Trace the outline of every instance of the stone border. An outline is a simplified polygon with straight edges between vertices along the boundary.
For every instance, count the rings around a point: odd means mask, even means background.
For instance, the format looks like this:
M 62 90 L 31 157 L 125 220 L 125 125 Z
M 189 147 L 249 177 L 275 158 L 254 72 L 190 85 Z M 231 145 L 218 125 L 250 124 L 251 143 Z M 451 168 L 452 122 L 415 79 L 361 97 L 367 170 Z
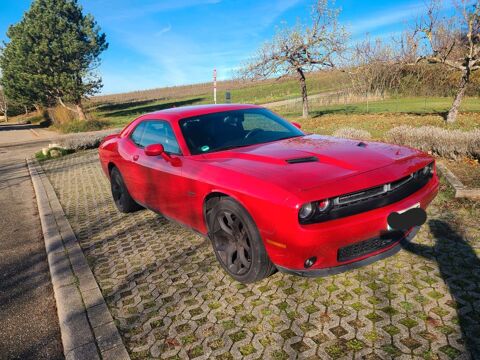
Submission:
M 67 360 L 80 359 L 129 360 L 130 358 L 96 281 L 72 229 L 67 219 L 51 184 L 40 165 L 35 159 L 27 159 L 28 167 L 36 195 L 37 202 L 56 302 L 64 353 Z
M 471 199 L 480 200 L 480 188 L 469 188 L 464 185 L 443 163 L 437 162 L 437 169 L 440 170 L 450 184 L 454 189 L 456 198 L 469 198 Z

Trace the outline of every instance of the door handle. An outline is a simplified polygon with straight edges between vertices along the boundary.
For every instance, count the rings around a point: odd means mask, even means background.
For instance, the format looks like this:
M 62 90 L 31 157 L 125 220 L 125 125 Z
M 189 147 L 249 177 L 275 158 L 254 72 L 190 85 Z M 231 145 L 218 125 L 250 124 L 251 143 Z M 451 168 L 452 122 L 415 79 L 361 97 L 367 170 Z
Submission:
M 133 161 L 137 161 L 139 159 L 139 155 L 134 155 L 133 157 Z

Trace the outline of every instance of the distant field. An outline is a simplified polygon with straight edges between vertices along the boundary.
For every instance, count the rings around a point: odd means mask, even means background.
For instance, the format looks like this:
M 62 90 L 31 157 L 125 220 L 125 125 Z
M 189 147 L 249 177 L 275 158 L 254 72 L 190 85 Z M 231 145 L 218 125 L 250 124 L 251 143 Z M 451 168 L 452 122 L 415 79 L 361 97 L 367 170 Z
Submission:
M 230 91 L 233 102 L 242 103 L 263 103 L 292 98 L 300 96 L 300 90 L 298 82 L 292 78 L 283 78 L 279 80 L 272 79 L 261 81 L 239 81 L 235 80 L 227 81 L 222 81 L 217 83 L 217 99 L 220 103 L 224 101 L 226 92 Z M 154 101 L 172 99 L 180 99 L 192 97 L 198 97 L 205 98 L 205 102 L 213 102 L 213 87 L 212 83 L 203 83 L 191 85 L 153 89 L 126 93 L 100 96 L 93 97 L 89 102 L 90 107 L 100 104 L 125 103 L 142 102 L 147 100 Z M 317 72 L 308 74 L 307 79 L 307 85 L 311 94 L 340 89 L 349 86 L 349 78 L 344 72 L 332 71 Z

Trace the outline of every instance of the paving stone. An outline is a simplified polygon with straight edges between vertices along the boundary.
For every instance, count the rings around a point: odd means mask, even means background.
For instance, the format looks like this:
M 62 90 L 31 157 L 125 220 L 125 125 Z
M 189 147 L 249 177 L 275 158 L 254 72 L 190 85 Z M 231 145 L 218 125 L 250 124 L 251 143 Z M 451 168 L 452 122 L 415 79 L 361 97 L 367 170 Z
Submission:
M 100 360 L 100 357 L 96 346 L 95 343 L 90 343 L 79 347 L 72 350 L 68 353 L 67 354 L 65 358 L 67 360 Z
M 104 359 L 122 359 L 121 348 L 115 346 L 123 341 L 133 358 L 237 358 L 370 358 L 468 358 L 467 348 L 480 354 L 480 347 L 475 336 L 480 318 L 477 312 L 480 296 L 478 285 L 480 278 L 480 233 L 478 218 L 461 209 L 455 214 L 446 211 L 441 199 L 437 199 L 429 209 L 429 223 L 422 228 L 411 246 L 392 257 L 353 271 L 324 278 L 302 278 L 278 273 L 256 284 L 242 285 L 225 275 L 216 260 L 208 240 L 148 210 L 123 215 L 117 211 L 111 198 L 109 184 L 100 167 L 97 151 L 86 151 L 42 163 L 102 292 L 94 289 L 83 292 L 84 305 L 90 308 L 100 303 L 103 295 L 122 337 L 118 337 L 112 322 L 95 327 L 103 348 L 111 349 L 103 354 Z M 100 316 L 93 322 L 102 323 L 107 319 Z M 468 330 L 462 335 L 461 327 Z
M 113 320 L 106 304 L 104 302 L 100 304 L 89 308 L 88 309 L 87 311 L 91 326 L 95 328 L 101 325 L 107 324 L 113 322 Z
M 106 351 L 102 354 L 102 359 L 105 360 L 130 360 L 130 358 L 127 351 L 126 351 L 125 347 L 121 346 L 122 347 L 115 347 Z
M 111 323 L 104 324 L 94 328 L 95 337 L 98 345 L 102 353 L 106 351 L 122 344 L 122 340 L 114 323 L 110 322 Z
M 89 343 L 94 343 L 94 339 L 86 316 L 81 298 L 77 288 L 75 285 L 69 285 L 55 289 L 55 296 L 57 299 L 57 308 L 59 319 L 59 324 L 61 329 L 63 346 L 66 353 L 74 349 Z M 58 301 L 59 297 L 63 301 Z
M 104 300 L 102 295 L 98 287 L 88 290 L 82 291 L 82 295 L 85 306 L 88 310 L 91 307 L 95 306 L 102 303 Z

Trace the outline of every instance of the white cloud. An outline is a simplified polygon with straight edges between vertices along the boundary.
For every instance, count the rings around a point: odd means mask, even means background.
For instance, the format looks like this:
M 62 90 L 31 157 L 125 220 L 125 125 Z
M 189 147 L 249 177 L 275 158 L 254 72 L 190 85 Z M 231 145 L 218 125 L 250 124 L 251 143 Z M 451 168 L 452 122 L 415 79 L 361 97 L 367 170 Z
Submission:
M 160 36 L 171 31 L 172 27 L 173 26 L 169 25 L 165 27 L 160 30 L 156 33 L 155 32 L 155 36 L 159 37 Z

